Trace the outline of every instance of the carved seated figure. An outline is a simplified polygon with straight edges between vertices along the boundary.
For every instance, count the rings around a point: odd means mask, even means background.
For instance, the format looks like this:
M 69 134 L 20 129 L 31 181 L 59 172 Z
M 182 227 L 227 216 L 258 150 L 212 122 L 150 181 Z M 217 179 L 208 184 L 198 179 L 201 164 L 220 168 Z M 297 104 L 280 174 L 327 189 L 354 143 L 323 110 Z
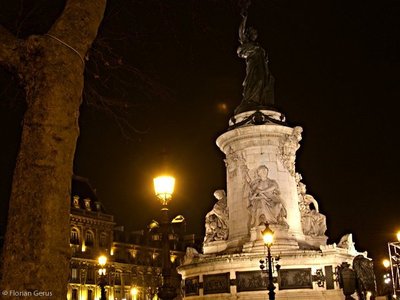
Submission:
M 318 202 L 314 198 L 314 197 L 306 193 L 305 185 L 300 182 L 300 198 L 301 200 L 299 204 L 301 216 L 301 220 L 303 231 L 305 235 L 317 237 L 318 236 L 324 236 L 325 232 L 327 229 L 326 222 L 326 218 L 323 214 L 319 213 L 319 209 Z M 314 207 L 314 210 L 310 208 L 311 203 Z
M 226 195 L 224 190 L 216 190 L 214 193 L 215 198 L 218 200 L 215 204 L 212 210 L 208 212 L 205 218 L 205 229 L 206 229 L 204 241 L 205 243 L 209 243 L 209 242 L 226 240 L 228 237 L 228 211 Z

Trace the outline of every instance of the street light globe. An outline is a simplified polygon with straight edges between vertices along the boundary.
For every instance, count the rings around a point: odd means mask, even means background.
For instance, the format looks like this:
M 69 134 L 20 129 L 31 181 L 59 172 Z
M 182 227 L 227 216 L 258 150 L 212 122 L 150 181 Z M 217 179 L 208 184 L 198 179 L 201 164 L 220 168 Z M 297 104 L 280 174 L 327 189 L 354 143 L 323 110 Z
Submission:
M 160 176 L 153 179 L 155 192 L 156 196 L 161 200 L 163 205 L 166 205 L 171 198 L 174 191 L 175 182 L 175 178 L 171 176 Z
M 398 231 L 396 235 L 397 237 L 397 239 L 400 243 L 400 231 Z
M 262 231 L 263 240 L 265 245 L 269 247 L 271 246 L 273 242 L 274 232 L 270 229 L 269 224 L 266 224 L 266 228 Z
M 104 255 L 102 255 L 98 257 L 98 262 L 101 267 L 105 267 L 104 266 L 107 262 L 107 257 Z
M 384 259 L 382 262 L 383 266 L 386 268 L 388 268 L 390 265 L 390 261 L 388 259 Z
M 137 287 L 132 287 L 130 291 L 130 292 L 133 297 L 136 297 L 138 295 L 138 291 L 139 292 Z

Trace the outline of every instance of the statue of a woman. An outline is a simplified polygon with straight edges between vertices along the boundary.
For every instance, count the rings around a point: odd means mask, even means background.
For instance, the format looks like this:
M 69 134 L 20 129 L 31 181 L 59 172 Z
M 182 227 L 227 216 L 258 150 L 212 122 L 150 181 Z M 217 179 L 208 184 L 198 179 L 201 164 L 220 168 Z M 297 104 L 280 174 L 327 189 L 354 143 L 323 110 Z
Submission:
M 249 202 L 250 222 L 250 227 L 258 226 L 261 223 L 266 222 L 270 224 L 286 224 L 287 211 L 283 205 L 280 196 L 279 186 L 276 181 L 269 178 L 268 175 L 268 168 L 264 165 L 260 165 L 256 171 L 257 177 L 249 183 L 250 187 L 249 198 L 248 197 Z
M 211 211 L 206 214 L 205 220 L 206 234 L 203 242 L 211 242 L 215 241 L 226 240 L 228 236 L 229 231 L 228 226 L 228 221 L 229 215 L 228 211 L 226 194 L 224 190 L 216 190 L 214 193 L 214 197 L 218 200 Z
M 314 197 L 306 193 L 306 186 L 300 181 L 298 186 L 300 193 L 299 195 L 300 199 L 299 205 L 301 216 L 301 222 L 304 234 L 310 236 L 323 236 L 327 229 L 326 222 L 326 217 L 319 212 L 319 207 L 318 203 L 314 198 Z M 312 210 L 310 207 L 311 203 L 314 207 Z
M 266 57 L 264 49 L 256 42 L 257 36 L 257 31 L 251 27 L 246 28 L 247 16 L 247 9 L 242 10 L 242 21 L 239 30 L 239 39 L 240 45 L 237 50 L 238 56 L 245 59 L 246 63 L 246 76 L 243 85 L 243 98 L 240 106 L 236 109 L 235 113 L 239 113 L 260 106 L 272 106 L 274 102 L 274 78 L 270 72 L 268 66 L 268 57 Z

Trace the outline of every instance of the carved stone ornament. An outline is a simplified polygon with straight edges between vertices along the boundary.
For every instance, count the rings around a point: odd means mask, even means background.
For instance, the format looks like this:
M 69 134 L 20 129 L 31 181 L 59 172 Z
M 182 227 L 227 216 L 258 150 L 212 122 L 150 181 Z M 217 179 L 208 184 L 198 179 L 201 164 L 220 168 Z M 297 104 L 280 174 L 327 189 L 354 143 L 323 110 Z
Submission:
M 73 195 L 73 204 L 74 208 L 80 208 L 79 201 L 79 196 L 75 195 L 74 197 Z
M 299 181 L 298 180 L 297 185 L 299 197 L 299 208 L 301 216 L 301 222 L 304 235 L 315 237 L 324 236 L 325 232 L 327 229 L 326 222 L 326 218 L 323 214 L 319 213 L 319 208 L 318 203 L 312 195 L 306 194 L 306 185 Z M 297 179 L 301 179 L 301 175 L 297 173 Z M 314 207 L 314 210 L 310 208 L 311 203 Z
M 189 247 L 188 248 L 187 246 L 186 251 L 184 258 L 184 264 L 189 264 L 200 257 L 200 255 L 195 248 Z
M 275 180 L 268 178 L 268 168 L 264 165 L 260 165 L 257 169 L 253 170 L 254 177 L 250 176 L 249 172 L 247 172 L 246 183 L 244 190 L 244 196 L 248 202 L 248 209 L 250 217 L 249 220 L 249 228 L 257 226 L 261 223 L 278 224 L 287 225 L 286 218 L 287 216 L 287 212 L 280 197 L 280 190 L 277 182 Z
M 240 156 L 237 152 L 236 152 L 230 147 L 226 156 L 225 163 L 227 170 L 228 176 L 229 178 L 233 178 L 237 176 L 238 170 L 240 168 L 246 164 L 245 156 L 242 152 Z
M 229 232 L 228 223 L 229 213 L 228 211 L 226 194 L 224 190 L 216 190 L 214 193 L 215 198 L 217 199 L 217 203 L 215 203 L 213 209 L 209 212 L 207 214 L 205 218 L 205 234 L 204 243 L 227 240 Z
M 337 247 L 345 249 L 351 254 L 356 254 L 357 252 L 356 248 L 355 247 L 355 243 L 353 242 L 352 233 L 348 233 L 350 234 L 344 234 L 346 235 L 342 236 L 338 244 L 337 243 Z
M 295 176 L 295 166 L 296 152 L 300 146 L 299 142 L 302 140 L 301 134 L 303 130 L 301 127 L 298 126 L 293 128 L 293 131 L 291 135 L 285 135 L 285 137 L 280 140 L 279 147 L 279 158 L 281 159 L 282 163 L 292 176 Z

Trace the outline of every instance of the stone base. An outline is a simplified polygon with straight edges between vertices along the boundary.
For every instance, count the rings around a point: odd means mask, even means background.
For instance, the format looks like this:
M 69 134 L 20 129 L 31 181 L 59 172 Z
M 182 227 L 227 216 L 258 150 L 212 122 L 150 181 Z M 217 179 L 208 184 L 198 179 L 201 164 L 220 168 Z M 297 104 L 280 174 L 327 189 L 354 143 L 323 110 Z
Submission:
M 326 236 L 319 236 L 315 237 L 309 236 L 305 236 L 304 244 L 302 248 L 315 249 L 320 249 L 320 246 L 326 246 L 327 241 L 328 237 Z
M 266 274 L 261 272 L 259 267 L 261 259 L 265 261 L 265 252 L 258 253 L 244 253 L 217 255 L 197 255 L 192 260 L 188 260 L 177 269 L 184 281 L 185 299 L 193 300 L 201 299 L 226 300 L 234 299 L 263 300 L 268 299 L 267 280 Z M 272 248 L 272 255 L 275 259 L 279 255 L 280 270 L 273 269 L 276 296 L 276 300 L 295 300 L 317 299 L 342 300 L 344 296 L 333 274 L 336 267 L 344 262 L 351 263 L 354 257 L 345 249 L 340 249 L 333 245 L 320 250 L 290 250 L 280 251 Z M 325 277 L 321 279 L 317 272 L 322 272 Z M 302 278 L 298 283 L 295 278 Z
M 206 243 L 203 245 L 203 253 L 206 254 L 211 254 L 223 252 L 227 247 L 227 242 L 225 241 L 216 241 L 212 242 Z
M 272 249 L 277 250 L 290 250 L 299 249 L 299 245 L 294 236 L 290 234 L 288 230 L 288 226 L 277 224 L 269 224 L 270 227 L 274 233 L 274 241 Z M 250 233 L 250 241 L 243 245 L 243 252 L 262 252 L 266 249 L 263 241 L 262 232 L 265 228 L 264 224 L 256 227 L 251 228 Z

